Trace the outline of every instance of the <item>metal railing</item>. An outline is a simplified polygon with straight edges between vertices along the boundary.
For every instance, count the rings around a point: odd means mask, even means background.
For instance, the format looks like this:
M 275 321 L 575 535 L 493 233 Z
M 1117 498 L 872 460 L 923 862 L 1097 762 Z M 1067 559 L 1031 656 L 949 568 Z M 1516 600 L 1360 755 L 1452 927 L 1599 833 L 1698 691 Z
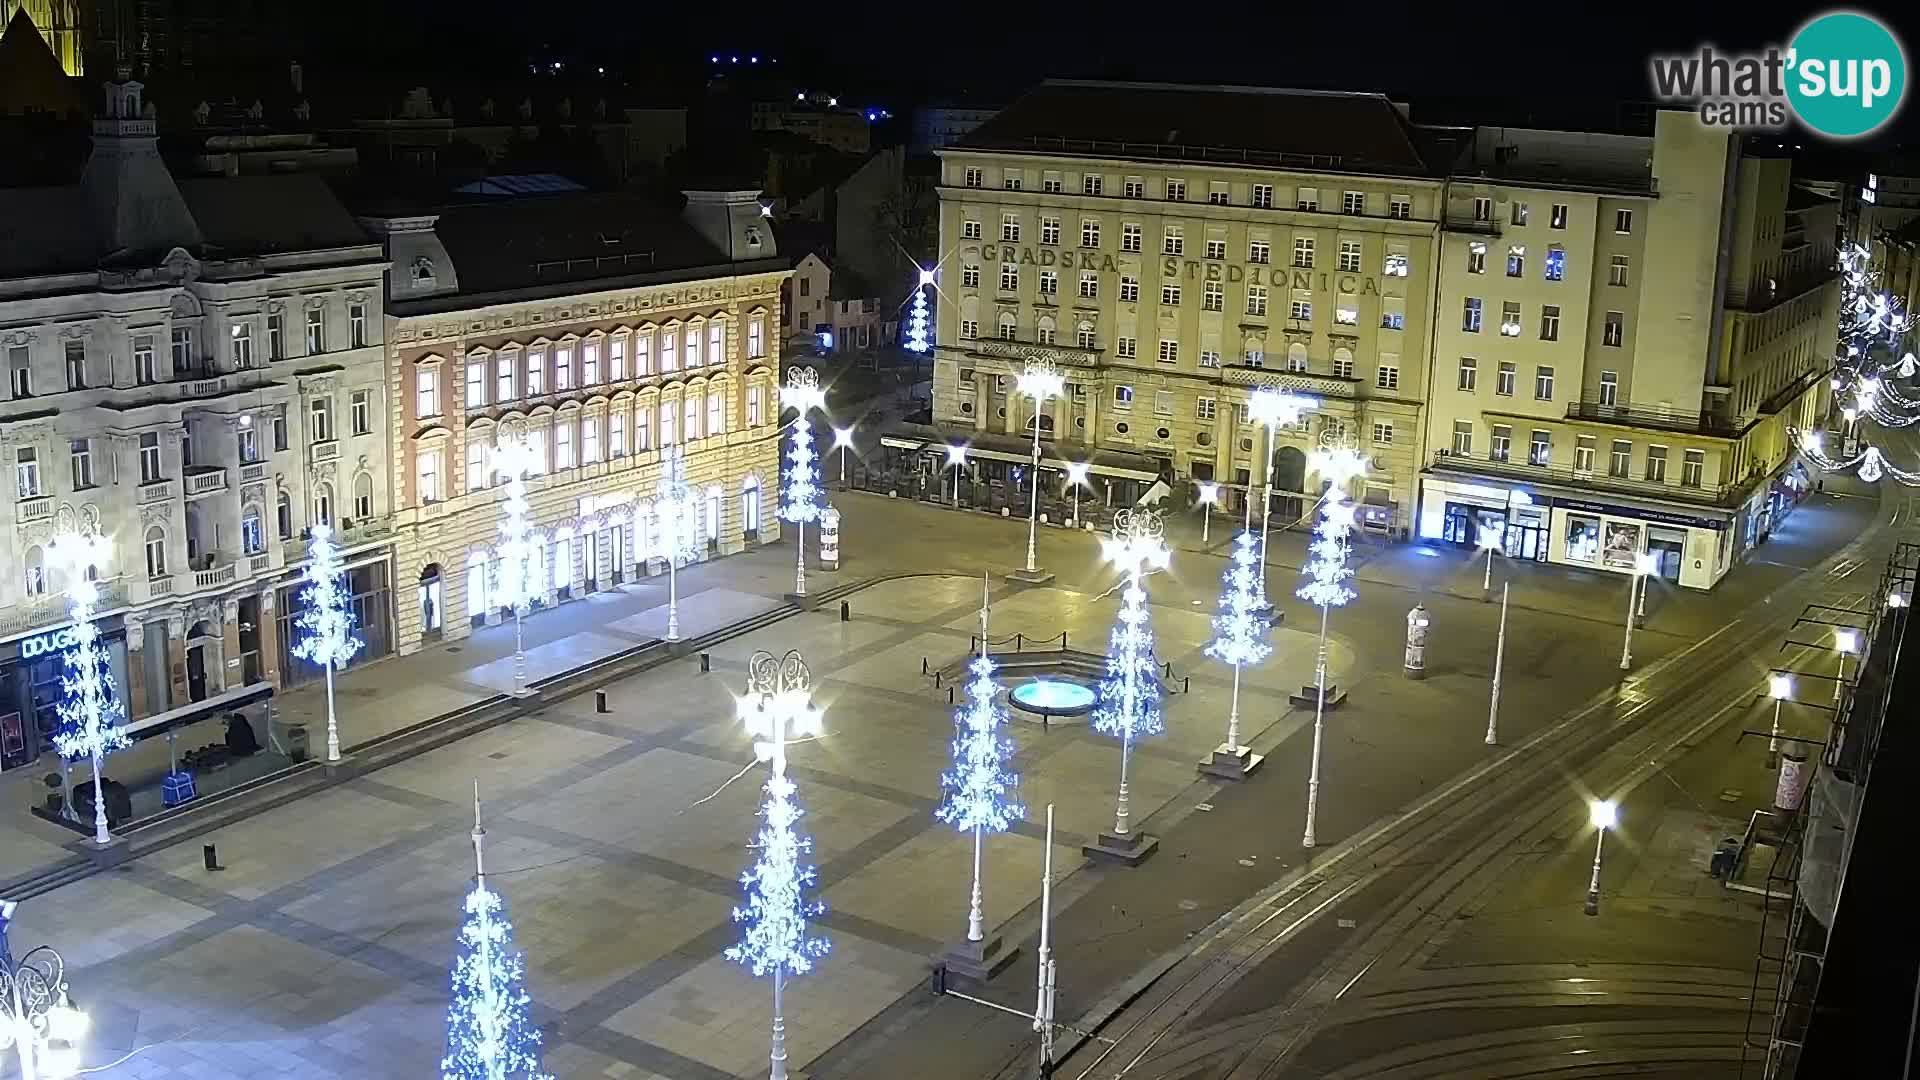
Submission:
M 1743 418 L 1704 412 L 1685 411 L 1646 406 L 1608 404 L 1584 400 L 1567 403 L 1566 419 L 1619 424 L 1679 432 L 1686 432 L 1727 437 L 1736 436 L 1747 424 Z
M 1693 485 L 1612 475 L 1604 471 L 1578 469 L 1562 465 L 1535 465 L 1522 460 L 1501 460 L 1443 449 L 1434 453 L 1430 466 L 1433 470 L 1492 476 L 1529 482 L 1540 482 L 1724 508 L 1737 504 L 1748 485 L 1707 484 Z

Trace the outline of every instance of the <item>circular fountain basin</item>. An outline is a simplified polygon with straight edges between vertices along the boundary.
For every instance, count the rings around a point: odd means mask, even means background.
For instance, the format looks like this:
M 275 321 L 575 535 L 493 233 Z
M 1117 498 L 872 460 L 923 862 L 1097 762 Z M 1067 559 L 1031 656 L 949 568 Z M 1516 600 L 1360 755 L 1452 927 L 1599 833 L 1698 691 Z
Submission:
M 1027 712 L 1049 717 L 1066 717 L 1086 714 L 1095 707 L 1095 694 L 1091 688 L 1081 683 L 1057 678 L 1038 678 L 1019 685 L 1009 692 L 1009 700 L 1017 707 Z

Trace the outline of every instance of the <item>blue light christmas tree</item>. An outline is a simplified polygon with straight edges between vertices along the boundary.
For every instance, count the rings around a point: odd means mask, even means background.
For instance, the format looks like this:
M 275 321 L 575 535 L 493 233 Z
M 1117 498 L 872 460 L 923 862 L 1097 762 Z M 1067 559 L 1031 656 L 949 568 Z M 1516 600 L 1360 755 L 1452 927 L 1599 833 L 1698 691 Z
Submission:
M 1321 608 L 1320 632 L 1316 658 L 1316 707 L 1311 769 L 1308 786 L 1308 805 L 1303 847 L 1314 847 L 1324 715 L 1327 701 L 1327 627 L 1330 607 L 1342 606 L 1357 595 L 1347 582 L 1354 574 L 1348 563 L 1348 537 L 1355 523 L 1355 508 L 1348 498 L 1349 483 L 1367 472 L 1366 458 L 1354 448 L 1332 439 L 1314 452 L 1309 461 L 1310 470 L 1329 483 L 1321 503 L 1321 517 L 1309 548 L 1309 560 L 1303 570 L 1307 577 L 1295 595 Z
M 981 870 L 983 833 L 1001 833 L 1024 816 L 1024 808 L 1014 797 L 1019 778 L 1006 766 L 1017 750 L 1003 732 L 1008 716 L 998 702 L 999 687 L 994 678 L 996 666 L 988 655 L 988 606 L 984 581 L 979 655 L 969 662 L 970 678 L 964 689 L 968 700 L 956 713 L 957 732 L 952 745 L 953 767 L 940 778 L 947 797 L 936 811 L 937 819 L 973 836 L 973 876 L 969 911 L 967 941 L 984 941 Z
M 524 986 L 524 958 L 514 947 L 513 930 L 500 896 L 486 885 L 478 786 L 475 782 L 475 823 L 472 835 L 476 860 L 474 885 L 464 901 L 465 918 L 458 935 L 459 952 L 452 970 L 446 1053 L 441 1063 L 442 1080 L 553 1080 L 541 1068 L 538 1053 L 542 1037 L 530 1018 L 531 1000 Z
M 311 527 L 308 564 L 301 576 L 306 585 L 302 597 L 305 607 L 295 622 L 300 633 L 293 654 L 324 668 L 328 704 L 327 761 L 340 761 L 341 749 L 335 710 L 334 677 L 335 671 L 356 653 L 364 644 L 355 632 L 356 623 L 339 548 L 329 525 L 317 524 Z
M 1148 569 L 1168 566 L 1169 554 L 1163 542 L 1163 524 L 1153 511 L 1123 510 L 1115 515 L 1113 535 L 1102 542 L 1106 557 L 1124 569 L 1128 580 L 1122 594 L 1122 605 L 1111 633 L 1105 673 L 1097 687 L 1092 723 L 1097 731 L 1122 739 L 1120 787 L 1116 810 L 1114 837 L 1125 840 L 1130 836 L 1127 769 L 1133 740 L 1163 732 L 1160 683 L 1155 673 L 1154 639 L 1143 581 Z
M 1239 741 L 1238 703 L 1242 668 L 1265 659 L 1272 651 L 1267 638 L 1271 626 L 1260 596 L 1259 582 L 1262 572 L 1258 540 L 1251 530 L 1243 530 L 1238 536 L 1225 572 L 1218 614 L 1213 619 L 1214 637 L 1203 650 L 1207 656 L 1233 666 L 1233 685 L 1226 741 L 1216 752 L 1213 765 L 1240 776 L 1251 766 L 1250 753 Z
M 73 640 L 64 653 L 65 673 L 62 678 L 62 697 L 58 710 L 62 723 L 54 738 L 56 751 L 66 760 L 89 759 L 92 768 L 95 842 L 103 847 L 111 842 L 101 781 L 102 763 L 107 753 L 130 745 L 124 727 L 125 709 L 115 693 L 105 651 L 100 647 L 95 619 L 100 594 L 97 582 L 98 567 L 107 562 L 108 542 L 96 533 L 63 532 L 49 548 L 54 564 L 64 572 Z
M 825 398 L 814 369 L 797 367 L 789 370 L 787 383 L 782 389 L 782 407 L 796 409 L 798 413 L 793 423 L 786 480 L 783 488 L 784 500 L 778 516 L 797 525 L 797 552 L 796 595 L 805 596 L 805 524 L 819 519 L 824 510 L 819 473 L 819 456 L 814 447 L 813 433 L 809 417 L 811 409 L 824 408 Z
M 929 331 L 930 313 L 927 296 L 931 275 L 922 270 L 921 282 L 915 289 L 908 317 L 907 339 L 904 347 L 910 351 L 921 354 L 929 353 L 931 346 Z

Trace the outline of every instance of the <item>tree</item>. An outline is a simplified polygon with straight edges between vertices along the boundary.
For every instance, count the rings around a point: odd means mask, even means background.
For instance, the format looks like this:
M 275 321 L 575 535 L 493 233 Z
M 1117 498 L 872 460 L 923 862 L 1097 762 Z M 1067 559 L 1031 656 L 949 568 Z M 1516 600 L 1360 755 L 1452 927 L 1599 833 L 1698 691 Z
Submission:
M 64 652 L 65 669 L 59 713 L 63 723 L 54 740 L 56 751 L 69 761 L 86 757 L 92 768 L 95 842 L 103 847 L 110 842 L 102 777 L 103 758 L 109 753 L 130 745 L 124 726 L 124 707 L 115 694 L 105 652 L 100 648 L 94 619 L 99 600 L 97 571 L 106 558 L 106 541 L 95 533 L 67 532 L 55 540 L 50 553 L 66 575 L 72 643 Z
M 476 782 L 473 840 L 476 858 L 476 877 L 464 904 L 466 916 L 458 935 L 459 952 L 452 970 L 452 1000 L 449 1008 L 446 1054 L 441 1063 L 442 1080 L 553 1080 L 540 1066 L 538 1054 L 542 1036 L 529 1017 L 531 1000 L 524 986 L 524 956 L 514 948 L 513 929 L 500 896 L 489 888 L 485 879 L 478 787 Z
M 996 666 L 988 655 L 988 605 L 982 595 L 980 653 L 969 663 L 970 679 L 964 688 L 968 700 L 956 713 L 957 732 L 952 745 L 953 768 L 940 778 L 947 797 L 936 811 L 937 819 L 973 836 L 973 878 L 969 911 L 968 940 L 977 942 L 984 939 L 982 908 L 981 857 L 983 833 L 1002 832 L 1024 816 L 1024 809 L 1012 796 L 1019 779 L 1006 765 L 1015 753 L 1015 745 L 1002 733 L 1008 714 L 997 702 L 999 689 L 994 677 Z
M 1234 671 L 1228 731 L 1224 749 L 1237 756 L 1239 749 L 1238 702 L 1242 667 L 1264 660 L 1272 652 L 1267 637 L 1270 630 L 1270 621 L 1263 617 L 1258 585 L 1261 574 L 1258 540 L 1249 529 L 1239 534 L 1225 572 L 1219 613 L 1213 618 L 1214 637 L 1204 649 L 1205 655 L 1232 666 Z
M 307 587 L 301 596 L 306 606 L 295 621 L 301 635 L 293 650 L 295 655 L 325 668 L 328 713 L 327 750 L 329 762 L 340 760 L 341 748 L 335 711 L 334 672 L 364 645 L 355 632 L 356 623 L 339 547 L 334 541 L 331 527 L 319 523 L 311 528 L 308 564 L 301 576 Z

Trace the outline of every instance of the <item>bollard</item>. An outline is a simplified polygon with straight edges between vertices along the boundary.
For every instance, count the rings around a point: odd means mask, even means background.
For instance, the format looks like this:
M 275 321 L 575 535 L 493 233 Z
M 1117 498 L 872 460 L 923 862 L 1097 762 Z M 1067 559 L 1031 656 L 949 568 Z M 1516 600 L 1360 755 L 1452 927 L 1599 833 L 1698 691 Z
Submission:
M 942 682 L 942 677 L 941 673 L 936 671 L 934 674 L 934 678 L 936 689 L 941 688 Z
M 1190 693 L 1190 677 L 1182 677 L 1182 694 Z
M 948 691 L 949 705 L 954 704 L 955 701 L 954 696 L 954 689 L 949 686 Z
M 927 658 L 923 657 L 922 666 L 922 674 L 925 675 L 929 673 L 929 664 Z M 972 639 L 970 639 L 970 652 L 972 647 L 971 644 Z
M 605 714 L 609 712 L 607 696 L 607 692 L 603 690 L 595 690 L 595 712 L 601 714 Z
M 216 844 L 206 842 L 203 846 L 203 859 L 205 870 L 212 872 L 224 869 L 218 862 L 216 848 Z
M 843 600 L 840 605 L 840 621 L 845 622 L 850 622 L 850 603 Z
M 700 669 L 702 673 L 710 673 L 710 653 L 703 651 L 700 655 Z

